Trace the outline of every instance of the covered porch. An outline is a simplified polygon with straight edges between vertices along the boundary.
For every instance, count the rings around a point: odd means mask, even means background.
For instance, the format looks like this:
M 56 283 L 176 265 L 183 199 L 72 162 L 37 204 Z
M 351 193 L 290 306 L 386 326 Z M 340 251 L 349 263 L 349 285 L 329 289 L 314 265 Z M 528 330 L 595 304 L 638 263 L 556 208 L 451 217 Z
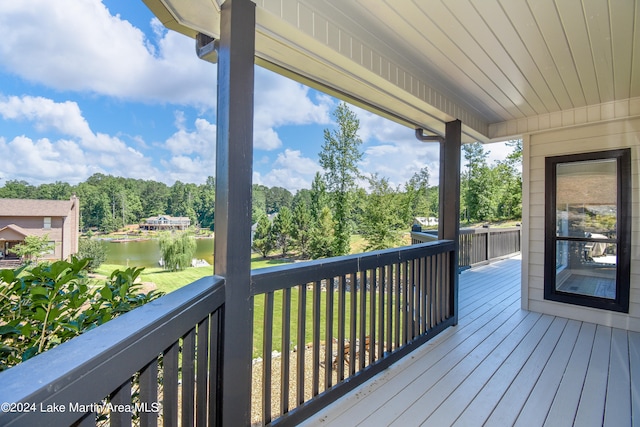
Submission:
M 640 45 L 627 43 L 637 35 L 638 2 L 491 1 L 424 2 L 265 0 L 192 1 L 144 0 L 164 25 L 195 38 L 198 56 L 218 64 L 215 273 L 1 374 L 0 401 L 25 403 L 14 407 L 28 410 L 0 413 L 0 425 L 93 425 L 106 418 L 113 425 L 251 425 L 252 359 L 256 298 L 264 299 L 262 354 L 264 361 L 259 424 L 296 425 L 313 415 L 309 422 L 396 422 L 401 425 L 437 422 L 473 425 L 521 422 L 531 425 L 557 424 L 632 425 L 638 423 L 638 331 L 640 327 L 640 294 L 638 286 L 638 231 L 630 228 L 632 250 L 624 248 L 631 277 L 627 311 L 616 313 L 555 302 L 544 299 L 544 245 L 544 157 L 589 148 L 629 147 L 634 161 L 628 182 L 635 195 L 627 219 L 638 221 L 639 71 Z M 434 242 L 253 272 L 249 264 L 254 62 L 406 125 L 420 141 L 440 143 L 438 240 Z M 460 147 L 463 142 L 503 140 L 514 137 L 524 138 L 522 270 L 510 259 L 458 275 L 460 197 Z M 274 322 L 282 321 L 280 341 L 285 349 L 295 344 L 298 355 L 294 391 L 273 388 Z M 294 381 L 293 368 L 282 359 L 280 385 Z M 311 356 L 310 379 L 302 368 L 307 350 Z M 336 355 L 318 350 L 336 340 Z M 336 365 L 337 379 L 326 367 Z

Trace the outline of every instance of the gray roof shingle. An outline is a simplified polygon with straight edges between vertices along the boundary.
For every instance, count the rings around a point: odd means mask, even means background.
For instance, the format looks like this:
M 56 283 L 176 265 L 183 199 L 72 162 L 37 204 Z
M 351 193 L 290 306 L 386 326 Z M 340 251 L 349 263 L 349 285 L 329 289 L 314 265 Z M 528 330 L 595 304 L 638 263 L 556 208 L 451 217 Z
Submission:
M 49 200 L 27 199 L 0 199 L 0 217 L 7 216 L 11 216 L 16 217 L 20 216 L 39 217 L 64 217 L 68 216 L 73 204 L 77 202 L 77 199 L 67 200 Z

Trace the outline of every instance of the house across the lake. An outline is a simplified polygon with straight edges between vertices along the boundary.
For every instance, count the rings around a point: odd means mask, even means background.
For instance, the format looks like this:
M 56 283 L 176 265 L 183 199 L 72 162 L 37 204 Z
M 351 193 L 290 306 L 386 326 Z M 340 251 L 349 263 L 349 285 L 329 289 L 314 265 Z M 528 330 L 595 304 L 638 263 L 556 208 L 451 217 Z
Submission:
M 191 223 L 190 218 L 186 217 L 174 217 L 167 215 L 161 215 L 152 217 L 146 219 L 144 223 L 140 224 L 140 229 L 143 230 L 153 231 L 176 230 L 185 230 L 189 227 Z
M 42 259 L 58 260 L 65 259 L 78 252 L 79 222 L 79 199 L 74 196 L 69 200 L 6 199 L 0 199 L 0 259 L 18 258 L 12 251 L 15 246 L 23 242 L 27 236 L 47 236 L 51 246 L 51 251 L 42 255 Z

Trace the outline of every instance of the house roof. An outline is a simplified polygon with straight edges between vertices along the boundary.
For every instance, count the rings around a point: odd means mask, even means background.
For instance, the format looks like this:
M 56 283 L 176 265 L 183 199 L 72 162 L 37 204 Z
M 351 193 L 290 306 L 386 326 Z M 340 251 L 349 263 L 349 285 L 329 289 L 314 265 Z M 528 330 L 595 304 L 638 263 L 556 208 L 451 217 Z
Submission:
M 0 199 L 0 217 L 64 217 L 68 216 L 74 204 L 78 202 L 75 198 L 71 200 L 49 200 L 27 199 Z
M 463 124 L 463 142 L 502 140 L 528 133 L 640 115 L 640 22 L 640 9 L 634 0 L 607 1 L 587 0 L 511 0 L 507 1 L 453 0 L 398 1 L 366 0 L 256 0 L 256 63 L 267 68 L 384 115 L 410 127 L 419 127 L 444 134 L 444 123 L 458 118 Z M 218 39 L 222 0 L 143 0 L 166 27 L 193 37 L 199 32 Z
M 22 239 L 25 237 L 30 235 L 31 233 L 21 227 L 14 224 L 11 224 L 0 229 L 0 240 L 9 240 Z

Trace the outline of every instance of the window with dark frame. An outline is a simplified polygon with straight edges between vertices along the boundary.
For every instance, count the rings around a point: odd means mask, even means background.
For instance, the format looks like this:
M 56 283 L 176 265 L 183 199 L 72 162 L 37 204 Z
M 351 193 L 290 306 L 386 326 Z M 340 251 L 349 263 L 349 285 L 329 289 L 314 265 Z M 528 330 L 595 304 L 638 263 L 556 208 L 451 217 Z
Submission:
M 630 265 L 631 201 L 631 160 L 630 149 L 613 150 L 551 157 L 545 159 L 545 255 L 544 298 L 549 300 L 621 312 L 629 311 Z

